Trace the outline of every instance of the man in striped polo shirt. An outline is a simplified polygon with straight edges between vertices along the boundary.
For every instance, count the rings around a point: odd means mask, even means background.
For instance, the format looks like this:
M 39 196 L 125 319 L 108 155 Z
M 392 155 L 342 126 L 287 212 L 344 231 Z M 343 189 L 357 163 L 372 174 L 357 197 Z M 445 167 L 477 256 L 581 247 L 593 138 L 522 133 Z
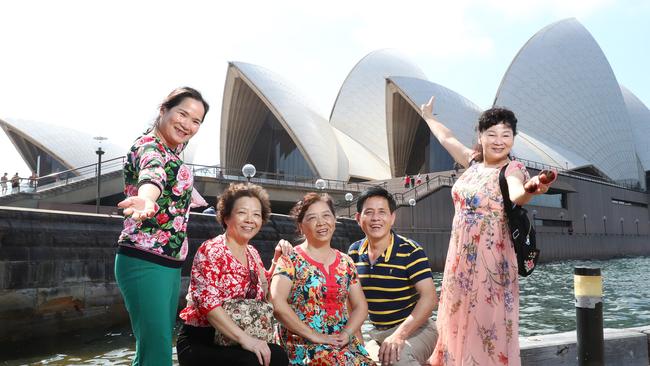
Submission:
M 425 363 L 434 350 L 437 334 L 434 321 L 430 319 L 437 302 L 437 297 L 428 258 L 419 244 L 392 231 L 395 218 L 396 202 L 390 193 L 381 187 L 371 187 L 360 194 L 357 201 L 356 220 L 367 237 L 350 245 L 348 253 L 355 262 L 364 293 L 368 302 L 369 316 L 373 328 L 370 332 L 371 337 L 380 345 L 378 356 L 383 365 L 419 365 Z

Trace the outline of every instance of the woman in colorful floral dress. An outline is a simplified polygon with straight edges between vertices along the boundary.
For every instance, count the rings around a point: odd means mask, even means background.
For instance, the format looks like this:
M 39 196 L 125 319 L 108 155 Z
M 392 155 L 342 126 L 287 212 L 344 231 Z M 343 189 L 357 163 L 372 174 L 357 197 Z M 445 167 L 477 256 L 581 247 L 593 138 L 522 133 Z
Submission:
M 282 257 L 275 271 L 271 286 L 271 296 L 276 318 L 282 323 L 280 338 L 287 352 L 291 365 L 374 365 L 366 350 L 354 334 L 359 330 L 367 315 L 367 306 L 354 264 L 350 257 L 330 247 L 330 242 L 336 225 L 333 203 L 329 196 L 309 193 L 293 208 L 292 213 L 296 219 L 299 230 L 307 239 L 287 257 Z
M 264 267 L 258 251 L 248 243 L 259 231 L 264 223 L 268 220 L 271 210 L 268 194 L 262 187 L 252 184 L 232 184 L 221 194 L 217 207 L 217 219 L 225 229 L 225 233 L 203 243 L 198 249 L 193 262 L 187 298 L 188 302 L 186 308 L 182 310 L 180 316 L 184 321 L 178 337 L 177 346 L 179 365 L 184 366 L 210 366 L 214 365 L 251 366 L 286 366 L 288 362 L 287 355 L 279 345 L 267 342 L 247 333 L 236 324 L 222 306 L 226 301 L 240 299 L 265 300 L 268 289 L 268 281 L 278 258 L 291 252 L 293 246 L 283 239 L 276 246 L 271 268 L 267 271 Z M 214 344 L 215 329 L 219 331 L 219 335 L 238 344 L 228 346 Z
M 433 117 L 433 96 L 428 103 L 422 106 L 422 115 L 434 135 L 457 162 L 467 169 L 453 186 L 452 191 L 455 213 L 442 283 L 437 322 L 439 336 L 435 350 L 430 359 L 431 365 L 461 366 L 521 365 L 518 335 L 519 307 L 519 282 L 516 256 L 507 225 L 499 183 L 500 168 L 508 164 L 505 174 L 512 202 L 521 205 L 527 203 L 533 196 L 545 193 L 550 186 L 541 183 L 537 176 L 530 179 L 525 167 L 522 163 L 510 160 L 509 155 L 514 142 L 517 120 L 512 112 L 503 108 L 493 108 L 486 111 L 480 116 L 478 124 L 478 144 L 475 150 L 463 146 L 454 136 L 451 131 Z M 524 186 L 537 185 L 533 193 L 527 192 Z
M 152 128 L 136 140 L 127 157 L 124 169 L 126 199 L 118 204 L 124 209 L 124 228 L 119 238 L 115 266 L 115 276 L 129 314 L 134 335 L 136 339 L 136 354 L 132 365 L 150 365 L 159 366 L 172 365 L 172 339 L 177 311 L 181 269 L 188 251 L 188 244 L 186 231 L 193 186 L 192 172 L 183 162 L 180 154 L 188 142 L 198 131 L 209 108 L 199 92 L 191 88 L 177 88 L 164 100 L 159 109 L 159 114 Z

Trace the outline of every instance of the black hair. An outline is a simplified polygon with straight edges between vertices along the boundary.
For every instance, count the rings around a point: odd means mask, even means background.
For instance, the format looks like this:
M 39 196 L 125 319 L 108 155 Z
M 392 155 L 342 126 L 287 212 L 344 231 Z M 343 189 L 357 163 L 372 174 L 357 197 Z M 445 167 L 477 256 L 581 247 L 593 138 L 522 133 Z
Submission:
M 397 205 L 395 200 L 392 194 L 388 192 L 385 188 L 378 186 L 373 186 L 364 190 L 358 197 L 356 205 L 357 213 L 361 213 L 364 204 L 366 200 L 372 197 L 381 197 L 385 198 L 388 202 L 390 212 L 393 213 L 397 209 Z
M 500 124 L 504 124 L 512 129 L 514 137 L 517 133 L 517 119 L 514 113 L 509 109 L 495 106 L 483 112 L 480 116 L 478 121 L 477 130 L 480 134 L 491 127 Z M 483 150 L 481 145 L 477 143 L 474 147 L 475 153 L 474 161 L 482 162 L 484 158 L 483 155 Z
M 189 87 L 180 87 L 173 90 L 165 99 L 158 108 L 161 110 L 167 111 L 182 103 L 185 98 L 190 98 L 195 100 L 201 102 L 204 108 L 204 113 L 201 122 L 203 122 L 209 110 L 209 105 L 200 92 L 193 88 Z M 158 115 L 155 120 L 153 124 L 145 133 L 146 134 L 152 131 L 156 127 L 157 127 L 160 121 L 160 115 Z

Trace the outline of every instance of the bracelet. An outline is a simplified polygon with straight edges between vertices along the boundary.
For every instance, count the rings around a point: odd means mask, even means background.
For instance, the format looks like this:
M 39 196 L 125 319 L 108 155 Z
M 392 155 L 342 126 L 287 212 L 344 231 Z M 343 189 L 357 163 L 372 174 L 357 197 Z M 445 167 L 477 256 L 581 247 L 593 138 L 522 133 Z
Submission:
M 353 336 L 353 332 L 349 331 L 350 330 L 344 328 L 342 331 L 346 333 L 348 336 L 348 343 L 351 343 L 353 339 L 354 335 Z

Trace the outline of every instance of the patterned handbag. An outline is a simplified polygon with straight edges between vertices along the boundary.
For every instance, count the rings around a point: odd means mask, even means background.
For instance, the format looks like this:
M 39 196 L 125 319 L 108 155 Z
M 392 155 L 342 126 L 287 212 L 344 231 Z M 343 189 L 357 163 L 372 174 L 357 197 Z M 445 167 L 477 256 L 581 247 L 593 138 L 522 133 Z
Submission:
M 256 270 L 249 269 L 249 286 L 246 293 L 245 298 L 228 299 L 223 302 L 221 306 L 230 317 L 244 332 L 253 337 L 264 341 L 268 343 L 276 343 L 275 320 L 273 313 L 273 307 L 268 301 L 256 299 L 257 289 L 259 277 Z M 233 346 L 239 344 L 215 329 L 214 343 L 221 346 Z M 260 284 L 265 293 L 268 286 L 263 276 Z
M 260 339 L 268 343 L 275 343 L 275 319 L 273 315 L 273 308 L 271 304 L 263 300 L 238 298 L 240 299 L 230 299 L 223 302 L 222 307 L 235 323 L 250 336 Z M 223 346 L 233 346 L 239 344 L 215 329 L 214 343 Z

